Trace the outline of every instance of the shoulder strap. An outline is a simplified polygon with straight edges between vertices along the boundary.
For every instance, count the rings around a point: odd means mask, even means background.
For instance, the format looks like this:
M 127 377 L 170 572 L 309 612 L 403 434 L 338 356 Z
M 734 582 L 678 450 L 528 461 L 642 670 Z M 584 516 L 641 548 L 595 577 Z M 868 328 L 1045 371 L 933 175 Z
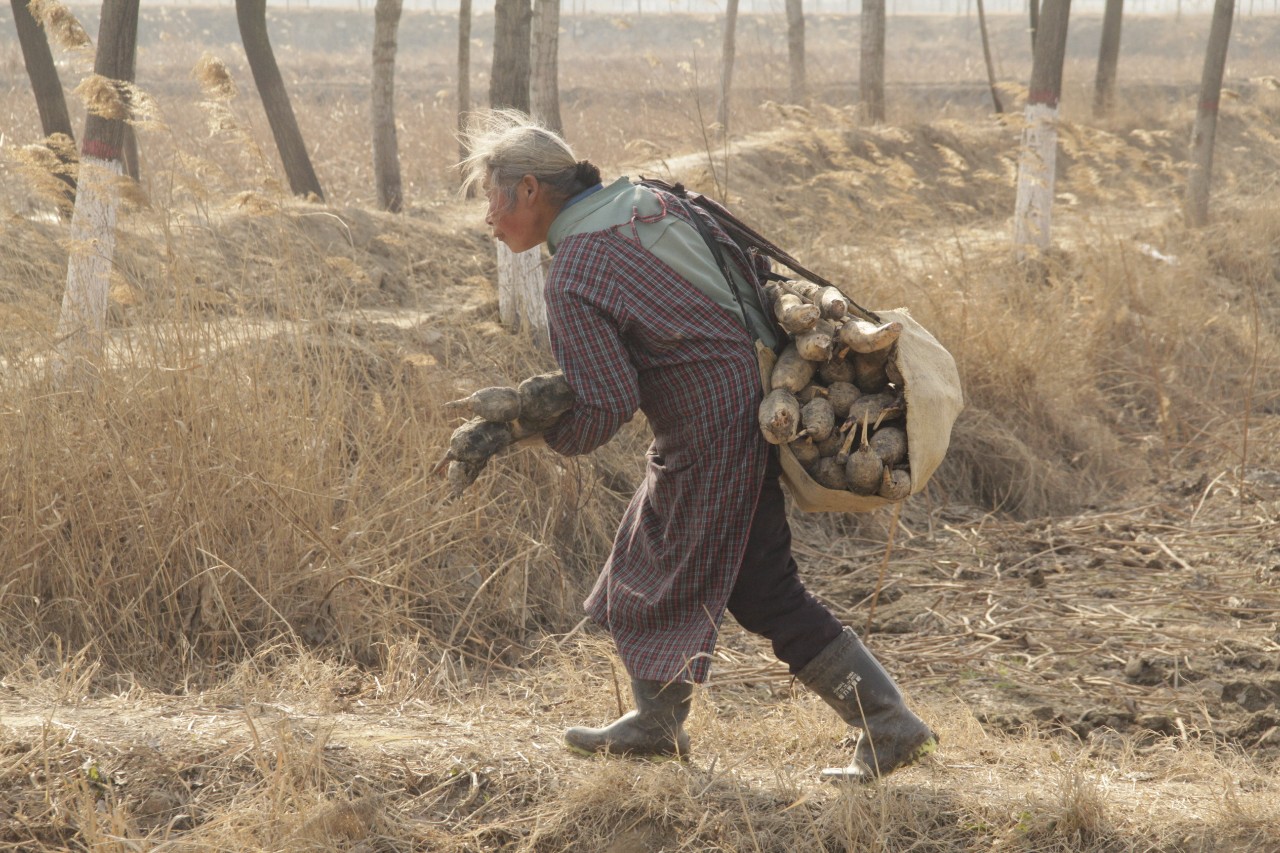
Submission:
M 737 303 L 741 314 L 744 327 L 755 337 L 760 337 L 755 334 L 748 316 L 737 282 L 730 272 L 722 249 L 709 228 L 702 218 L 687 200 L 677 197 L 681 205 L 711 252 Z
M 660 179 L 641 177 L 639 184 L 668 192 L 687 202 L 697 206 L 713 216 L 730 237 L 741 246 L 750 248 L 781 263 L 813 283 L 823 286 L 835 286 L 831 282 L 801 265 L 796 259 L 739 219 L 722 205 L 700 193 L 689 191 L 680 183 L 670 184 Z M 849 307 L 866 319 L 878 324 L 881 322 L 879 316 L 849 299 Z M 694 215 L 695 222 L 700 222 L 700 218 Z M 700 224 L 700 230 L 705 228 L 705 224 Z M 724 265 L 721 259 L 722 271 Z

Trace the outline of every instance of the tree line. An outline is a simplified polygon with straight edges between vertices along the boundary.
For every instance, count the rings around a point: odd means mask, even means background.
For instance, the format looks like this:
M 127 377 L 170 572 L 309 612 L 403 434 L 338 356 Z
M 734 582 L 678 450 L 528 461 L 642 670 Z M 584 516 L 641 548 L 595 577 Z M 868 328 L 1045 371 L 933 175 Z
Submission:
M 78 147 L 46 32 L 56 16 L 68 14 L 56 0 L 10 0 L 18 37 L 45 139 L 59 165 L 72 237 L 67 283 L 58 330 L 60 360 L 68 366 L 96 364 L 102 354 L 107 288 L 121 175 L 139 178 L 137 144 L 130 122 L 140 0 L 103 0 L 95 54 L 93 88 L 97 92 Z M 1071 0 L 1029 0 L 1027 8 L 1033 60 L 1020 153 L 1014 223 L 1014 247 L 1020 258 L 1049 247 L 1058 113 Z M 487 104 L 526 110 L 553 130 L 562 131 L 557 80 L 561 0 L 495 0 L 493 57 Z M 236 17 L 247 60 L 292 194 L 323 202 L 324 193 L 305 146 L 268 34 L 265 0 L 235 0 Z M 371 127 L 377 200 L 380 208 L 396 213 L 403 208 L 394 107 L 395 58 L 403 0 L 375 0 L 371 62 Z M 1191 167 L 1185 198 L 1185 218 L 1196 227 L 1207 223 L 1214 134 L 1235 0 L 1215 0 L 1191 145 Z M 885 121 L 886 0 L 860 0 L 859 99 L 863 119 L 874 124 Z M 517 326 L 540 300 L 541 278 L 538 256 L 510 257 L 498 244 L 500 309 L 506 322 Z M 1092 104 L 1095 116 L 1104 117 L 1113 107 L 1120 51 L 1124 0 L 1106 0 Z M 725 0 L 716 124 L 726 136 L 732 119 L 731 94 L 739 0 Z M 785 0 L 790 101 L 806 101 L 804 0 Z M 458 16 L 456 117 L 461 130 L 474 101 L 470 86 L 472 1 L 460 0 Z M 976 0 L 981 45 L 994 111 L 1004 111 L 992 61 L 983 0 Z M 546 334 L 536 317 L 533 330 Z

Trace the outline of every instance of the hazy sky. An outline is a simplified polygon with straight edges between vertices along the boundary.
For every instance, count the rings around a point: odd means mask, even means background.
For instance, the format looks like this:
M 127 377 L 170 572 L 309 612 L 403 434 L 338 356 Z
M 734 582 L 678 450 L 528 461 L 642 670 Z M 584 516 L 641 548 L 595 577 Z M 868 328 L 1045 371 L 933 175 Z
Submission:
M 591 13 L 653 14 L 671 11 L 707 13 L 723 12 L 725 0 L 561 0 L 562 14 Z M 1213 0 L 1125 0 L 1125 14 L 1175 14 L 1180 10 L 1185 14 L 1207 14 L 1213 9 Z M 974 10 L 976 0 L 885 0 L 889 14 L 924 13 L 965 14 Z M 327 7 L 372 8 L 375 0 L 267 0 L 269 7 Z M 808 13 L 857 13 L 862 0 L 805 0 L 804 5 Z M 739 0 L 741 13 L 784 13 L 784 0 Z M 1280 0 L 1237 0 L 1237 15 L 1274 13 L 1280 5 Z M 1025 0 L 984 0 L 987 14 L 1024 14 L 1027 7 Z M 403 0 L 404 9 L 446 11 L 458 9 L 458 0 Z M 1105 0 L 1072 0 L 1072 13 L 1101 14 Z M 160 0 L 165 5 L 211 5 L 232 6 L 234 0 Z M 477 14 L 491 13 L 492 5 L 481 0 L 474 0 L 473 5 Z

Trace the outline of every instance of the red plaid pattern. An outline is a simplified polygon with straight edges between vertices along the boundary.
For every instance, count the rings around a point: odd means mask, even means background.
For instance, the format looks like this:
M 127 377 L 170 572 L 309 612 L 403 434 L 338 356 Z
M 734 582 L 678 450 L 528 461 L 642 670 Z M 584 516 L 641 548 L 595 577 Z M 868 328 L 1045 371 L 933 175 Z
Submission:
M 606 442 L 639 409 L 645 413 L 654 434 L 644 478 L 624 514 L 610 556 L 584 605 L 589 616 L 612 634 L 629 674 L 642 679 L 705 681 L 719 625 L 738 572 L 765 469 L 767 448 L 756 422 L 761 393 L 754 343 L 737 318 L 719 307 L 668 265 L 642 246 L 629 226 L 569 236 L 557 248 L 545 287 L 553 351 L 577 397 L 577 403 L 546 436 L 549 446 L 566 456 L 587 453 Z M 715 226 L 730 259 L 753 277 L 749 261 Z M 672 208 L 662 215 L 684 215 Z

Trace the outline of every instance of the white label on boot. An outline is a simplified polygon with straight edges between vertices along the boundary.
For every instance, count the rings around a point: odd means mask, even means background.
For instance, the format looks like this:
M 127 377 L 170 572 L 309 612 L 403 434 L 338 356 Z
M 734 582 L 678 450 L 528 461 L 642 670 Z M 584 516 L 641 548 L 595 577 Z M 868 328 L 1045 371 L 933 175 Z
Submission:
M 842 700 L 845 699 L 854 692 L 856 685 L 863 679 L 856 673 L 850 672 L 835 686 L 834 691 L 835 696 Z

